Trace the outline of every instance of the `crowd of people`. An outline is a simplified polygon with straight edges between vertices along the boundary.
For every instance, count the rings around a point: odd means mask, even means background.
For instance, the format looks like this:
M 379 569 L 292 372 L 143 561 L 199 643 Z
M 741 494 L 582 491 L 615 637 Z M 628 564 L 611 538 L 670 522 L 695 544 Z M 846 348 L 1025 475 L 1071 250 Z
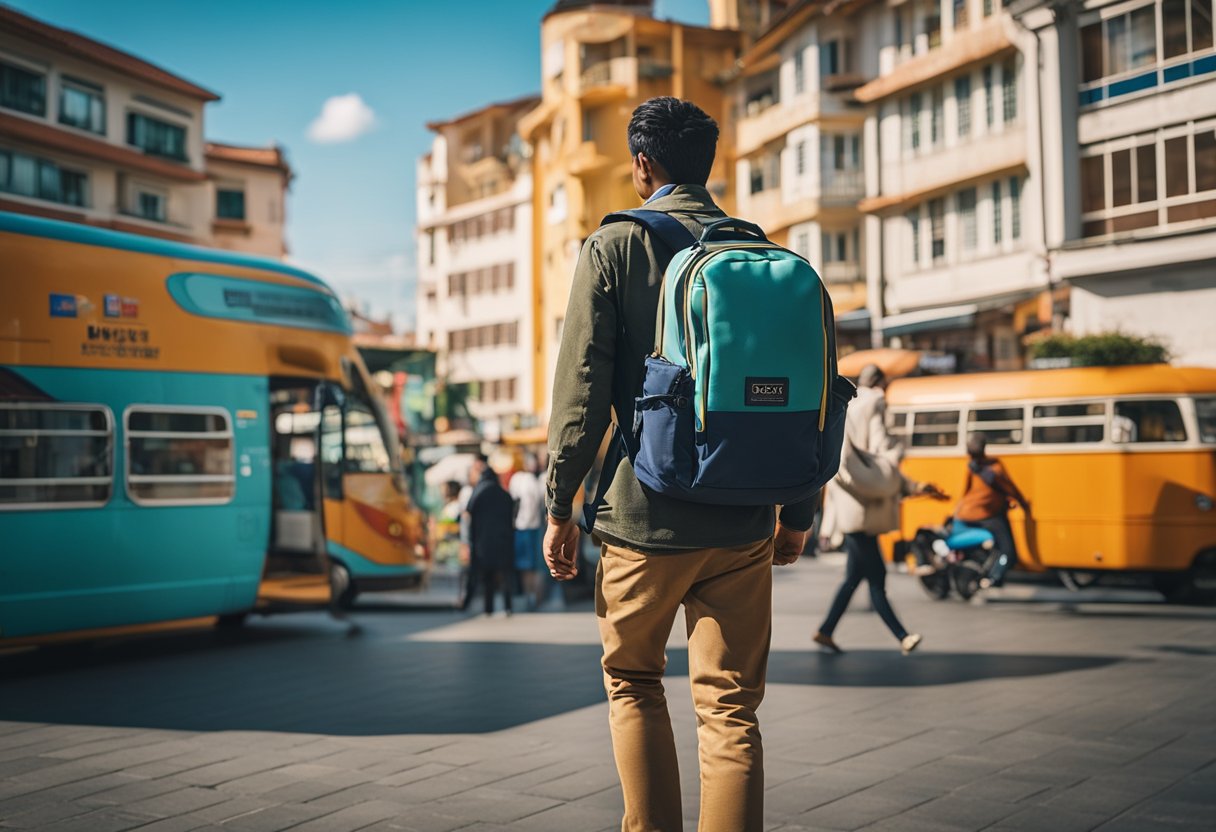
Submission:
M 458 543 L 458 558 L 461 565 L 460 592 L 455 606 L 463 611 L 469 609 L 479 591 L 483 597 L 483 612 L 488 616 L 495 612 L 495 599 L 501 593 L 503 614 L 513 615 L 516 597 L 522 597 L 526 611 L 538 610 L 553 586 L 545 571 L 542 548 L 545 519 L 545 491 L 537 456 L 525 454 L 521 468 L 500 475 L 493 469 L 487 456 L 478 454 L 472 459 L 466 484 L 453 480 L 445 483 L 444 504 L 439 520 L 453 543 Z

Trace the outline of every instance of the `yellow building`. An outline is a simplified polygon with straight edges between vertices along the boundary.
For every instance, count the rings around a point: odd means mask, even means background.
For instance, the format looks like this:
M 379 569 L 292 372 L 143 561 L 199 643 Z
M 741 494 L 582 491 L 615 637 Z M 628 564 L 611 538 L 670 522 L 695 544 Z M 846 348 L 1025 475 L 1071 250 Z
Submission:
M 708 186 L 725 211 L 733 210 L 733 128 L 723 83 L 737 58 L 742 36 L 738 31 L 697 27 L 653 19 L 651 2 L 596 3 L 560 0 L 542 20 L 542 97 L 540 105 L 519 122 L 520 135 L 533 146 L 533 230 L 535 406 L 538 413 L 547 418 L 552 380 L 573 271 L 583 240 L 593 232 L 605 214 L 640 204 L 632 187 L 626 129 L 632 111 L 640 102 L 656 96 L 670 95 L 694 101 L 720 123 L 721 135 L 718 154 Z

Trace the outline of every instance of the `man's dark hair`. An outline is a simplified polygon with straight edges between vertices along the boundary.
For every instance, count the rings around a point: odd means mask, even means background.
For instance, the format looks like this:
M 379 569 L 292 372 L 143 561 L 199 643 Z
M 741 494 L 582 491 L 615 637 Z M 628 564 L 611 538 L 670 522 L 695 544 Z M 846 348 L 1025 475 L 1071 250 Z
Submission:
M 986 453 L 987 439 L 985 435 L 981 433 L 973 433 L 968 439 L 966 446 L 969 456 L 975 459 L 982 459 Z
M 673 183 L 704 185 L 708 180 L 714 159 L 719 132 L 717 123 L 706 113 L 693 103 L 672 97 L 657 97 L 645 101 L 634 110 L 628 128 L 628 144 L 631 157 L 644 152 L 648 159 L 662 167 Z

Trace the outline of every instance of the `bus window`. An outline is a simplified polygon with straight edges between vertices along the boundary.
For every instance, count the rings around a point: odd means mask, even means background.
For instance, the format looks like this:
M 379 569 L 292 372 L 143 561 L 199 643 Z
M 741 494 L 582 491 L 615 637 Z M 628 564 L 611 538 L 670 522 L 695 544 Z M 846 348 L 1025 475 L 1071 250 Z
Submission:
M 911 441 L 913 447 L 946 447 L 957 446 L 959 439 L 959 426 L 960 412 L 956 410 L 918 412 L 914 414 Z
M 1033 408 L 1032 441 L 1037 444 L 1097 443 L 1103 441 L 1106 407 L 1102 401 L 1089 403 L 1037 405 Z
M 1024 436 L 1024 411 L 1020 406 L 1010 408 L 994 408 L 975 410 L 970 410 L 968 415 L 967 434 L 982 433 L 990 444 L 1021 444 Z
M 43 404 L 32 405 L 0 403 L 0 509 L 59 508 L 104 505 L 110 499 L 113 483 L 113 421 L 110 411 L 104 407 Z
M 232 500 L 235 490 L 233 433 L 227 412 L 216 408 L 166 408 L 147 406 L 133 406 L 126 411 L 125 422 L 127 443 L 126 466 L 128 495 L 139 505 L 217 504 Z
M 1143 443 L 1186 442 L 1186 433 L 1179 405 L 1174 400 L 1140 400 L 1115 402 L 1115 414 L 1112 421 L 1112 441 L 1119 443 Z
M 1195 403 L 1198 420 L 1200 442 L 1216 445 L 1216 398 L 1196 398 Z

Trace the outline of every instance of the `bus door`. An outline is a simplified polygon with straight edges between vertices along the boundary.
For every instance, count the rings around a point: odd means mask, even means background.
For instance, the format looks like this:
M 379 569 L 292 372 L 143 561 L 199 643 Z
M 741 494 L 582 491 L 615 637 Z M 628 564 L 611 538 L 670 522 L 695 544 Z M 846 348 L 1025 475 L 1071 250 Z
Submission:
M 314 606 L 330 603 L 329 561 L 326 546 L 327 535 L 334 534 L 333 523 L 341 524 L 341 517 L 326 511 L 326 503 L 340 493 L 343 451 L 341 390 L 328 382 L 297 379 L 271 379 L 272 514 L 271 533 L 258 601 L 259 607 Z

